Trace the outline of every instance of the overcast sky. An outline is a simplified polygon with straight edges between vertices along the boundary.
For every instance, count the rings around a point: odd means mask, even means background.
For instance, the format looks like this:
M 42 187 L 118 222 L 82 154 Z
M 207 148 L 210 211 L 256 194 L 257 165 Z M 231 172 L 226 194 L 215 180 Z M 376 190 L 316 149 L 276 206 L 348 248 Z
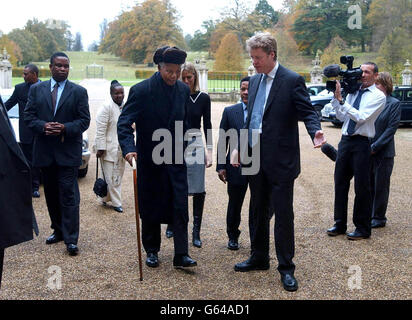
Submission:
M 41 21 L 48 19 L 66 20 L 70 26 L 73 35 L 77 32 L 81 33 L 85 50 L 94 40 L 98 41 L 100 32 L 99 25 L 105 18 L 110 22 L 124 10 L 133 7 L 137 0 L 71 0 L 67 1 L 45 0 L 7 0 L 7 2 L 2 4 L 2 13 L 0 19 L 0 31 L 7 33 L 16 28 L 23 28 L 28 20 L 34 17 Z M 170 0 L 179 12 L 181 17 L 179 24 L 185 34 L 192 34 L 201 27 L 202 22 L 209 19 L 216 19 L 220 17 L 219 13 L 219 9 L 232 4 L 234 0 Z M 276 10 L 281 8 L 283 0 L 268 0 L 268 3 Z M 251 0 L 247 1 L 253 8 L 259 0 Z

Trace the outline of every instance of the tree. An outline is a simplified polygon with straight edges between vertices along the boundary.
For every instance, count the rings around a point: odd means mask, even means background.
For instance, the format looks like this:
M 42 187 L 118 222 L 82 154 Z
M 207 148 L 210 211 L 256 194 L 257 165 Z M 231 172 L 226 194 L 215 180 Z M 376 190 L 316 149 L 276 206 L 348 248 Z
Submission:
M 296 64 L 300 64 L 302 59 L 301 55 L 298 49 L 298 47 L 292 35 L 286 30 L 282 28 L 277 28 L 270 33 L 276 38 L 278 50 L 277 54 L 279 61 L 288 66 L 292 66 Z
M 410 53 L 412 49 L 412 44 L 404 40 L 408 38 L 407 32 L 403 29 L 398 27 L 388 34 L 384 40 L 379 50 L 379 56 L 377 59 L 377 63 L 380 69 L 391 73 L 393 77 L 398 77 L 403 68 L 403 64 L 405 63 L 406 59 L 411 57 Z
M 238 37 L 233 33 L 228 33 L 223 38 L 220 46 L 216 53 L 216 59 L 214 67 L 214 70 L 219 71 L 243 71 L 244 65 L 243 49 L 241 45 L 238 40 Z
M 107 19 L 105 18 L 101 24 L 100 25 L 100 43 L 102 42 L 106 35 L 108 31 L 108 27 L 109 28 Z
M 328 46 L 324 51 L 321 57 L 321 67 L 324 67 L 331 64 L 336 64 L 340 62 L 340 57 L 344 54 L 347 47 L 346 43 L 338 36 L 334 37 Z
M 18 62 L 22 61 L 22 56 L 20 48 L 16 43 L 8 38 L 8 36 L 3 34 L 0 38 L 0 43 L 1 53 L 2 53 L 4 48 L 10 56 L 9 61 L 13 66 L 17 66 Z
M 89 45 L 88 50 L 90 52 L 97 52 L 99 47 L 97 42 L 95 41 L 94 41 Z
M 99 52 L 109 52 L 135 63 L 151 62 L 154 53 L 157 48 L 164 45 L 177 46 L 185 50 L 186 46 L 182 32 L 180 28 L 177 24 L 178 14 L 176 10 L 171 4 L 170 0 L 147 0 L 140 4 L 136 5 L 131 11 L 124 12 L 115 20 L 109 24 L 108 31 L 99 48 Z
M 272 6 L 266 1 L 268 0 L 260 0 L 257 4 L 253 13 L 254 15 L 259 16 L 260 20 L 260 24 L 266 29 L 271 27 L 275 25 L 278 21 L 279 19 L 280 13 L 274 10 Z
M 37 38 L 30 32 L 26 30 L 22 29 L 13 29 L 8 35 L 9 39 L 13 41 L 20 47 L 22 56 L 21 64 L 27 64 L 36 61 L 40 61 L 41 57 L 40 53 L 41 53 L 42 49 L 40 44 Z
M 77 32 L 75 37 L 74 44 L 72 50 L 75 51 L 83 51 L 83 47 L 81 34 L 78 32 Z

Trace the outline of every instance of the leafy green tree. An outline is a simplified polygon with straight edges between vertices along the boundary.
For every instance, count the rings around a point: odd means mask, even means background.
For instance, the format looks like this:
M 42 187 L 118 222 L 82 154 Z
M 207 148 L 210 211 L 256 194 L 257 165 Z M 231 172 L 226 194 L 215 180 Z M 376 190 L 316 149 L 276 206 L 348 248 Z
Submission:
M 275 25 L 278 21 L 279 19 L 280 13 L 274 10 L 272 6 L 266 1 L 268 0 L 259 0 L 257 4 L 253 13 L 254 15 L 259 16 L 262 27 L 266 29 L 271 27 Z
M 13 29 L 7 36 L 21 48 L 22 60 L 18 62 L 22 64 L 27 64 L 31 62 L 38 61 L 41 59 L 40 52 L 42 51 L 40 43 L 36 37 L 32 33 L 27 30 L 23 29 Z
M 80 52 L 78 51 L 83 51 L 83 47 L 81 34 L 78 32 L 77 31 L 75 38 L 74 44 L 72 50 L 75 51 Z
M 321 67 L 324 67 L 331 64 L 339 64 L 340 60 L 340 57 L 345 54 L 345 52 L 347 49 L 347 45 L 344 40 L 338 36 L 334 37 L 328 46 L 324 51 L 321 57 Z M 341 65 L 342 69 L 346 66 Z

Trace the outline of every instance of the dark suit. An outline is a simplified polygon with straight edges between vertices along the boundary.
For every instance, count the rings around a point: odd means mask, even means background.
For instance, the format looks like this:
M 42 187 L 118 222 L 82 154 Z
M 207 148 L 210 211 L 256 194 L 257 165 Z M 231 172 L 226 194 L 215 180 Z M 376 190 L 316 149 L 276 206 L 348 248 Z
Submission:
M 248 185 L 247 177 L 241 175 L 241 169 L 233 167 L 230 163 L 229 139 L 221 135 L 225 133 L 229 134 L 228 130 L 235 129 L 239 138 L 240 134 L 240 130 L 245 126 L 244 117 L 244 111 L 242 102 L 225 108 L 222 117 L 220 124 L 220 129 L 225 131 L 219 133 L 218 151 L 217 156 L 218 161 L 216 171 L 226 170 L 227 190 L 229 198 L 227 210 L 227 232 L 229 239 L 237 240 L 240 234 L 239 228 L 241 220 L 241 211 Z M 223 157 L 221 154 L 222 150 L 225 150 L 225 162 L 222 163 Z M 251 210 L 249 210 L 249 223 L 252 221 Z M 254 229 L 249 225 L 249 230 L 250 232 Z
M 389 96 L 386 99 L 386 106 L 375 122 L 375 128 L 376 132 L 374 137 L 371 141 L 371 149 L 373 153 L 371 161 L 371 186 L 373 203 L 372 212 L 372 219 L 378 220 L 386 222 L 386 211 L 388 203 L 390 187 L 390 179 L 394 165 L 395 149 L 395 145 L 394 136 L 399 125 L 401 117 L 400 101 L 393 97 Z
M 187 122 L 187 102 L 189 98 L 189 88 L 183 83 L 179 81 L 172 87 L 166 87 L 159 73 L 155 73 L 152 77 L 132 87 L 127 101 L 118 120 L 118 139 L 124 156 L 135 151 L 138 157 L 137 165 L 139 208 L 142 221 L 142 242 L 147 253 L 156 253 L 160 250 L 161 238 L 161 224 L 173 223 L 174 235 L 175 254 L 188 254 L 188 196 L 187 173 L 186 165 L 183 159 L 183 134 L 188 127 Z M 172 142 L 172 156 L 170 163 L 155 164 L 152 153 L 160 141 L 153 141 L 153 133 L 159 129 L 167 130 L 171 134 Z M 183 130 L 179 139 L 179 132 L 175 132 L 175 125 L 179 120 Z M 136 143 L 135 143 L 131 124 L 136 123 Z M 181 150 L 176 150 L 176 144 L 180 146 Z
M 23 152 L 31 167 L 32 177 L 32 187 L 33 191 L 38 190 L 40 183 L 40 171 L 38 168 L 34 168 L 32 164 L 33 142 L 33 135 L 32 131 L 28 128 L 24 121 L 24 110 L 26 106 L 28 98 L 28 93 L 31 85 L 27 83 L 23 83 L 16 85 L 12 95 L 5 103 L 6 109 L 9 110 L 18 103 L 19 109 L 19 129 L 20 145 Z
M 30 168 L 22 152 L 15 139 L 11 130 L 7 119 L 5 119 L 6 112 L 0 96 L 0 107 L 4 112 L 4 116 L 0 109 L 0 208 L 0 286 L 3 266 L 4 249 L 33 239 L 32 224 L 33 212 L 31 194 L 31 185 Z
M 279 65 L 277 72 L 268 97 L 262 121 L 262 132 L 260 136 L 260 168 L 257 174 L 249 176 L 254 232 L 251 240 L 252 258 L 258 261 L 269 261 L 269 224 L 271 216 L 275 213 L 275 236 L 276 252 L 279 265 L 278 269 L 281 274 L 294 273 L 295 266 L 292 261 L 294 254 L 294 224 L 293 197 L 294 181 L 300 173 L 300 158 L 298 121 L 304 121 L 307 130 L 313 141 L 316 131 L 321 130 L 317 114 L 311 104 L 303 77 Z M 262 74 L 257 74 L 250 79 L 249 86 L 248 119 L 246 126 L 248 130 Z
M 51 227 L 58 236 L 62 236 L 66 244 L 77 244 L 79 233 L 79 208 L 80 198 L 77 179 L 78 168 L 82 162 L 82 133 L 89 127 L 90 119 L 87 90 L 82 87 L 71 82 L 67 81 L 54 116 L 52 110 L 51 85 L 49 80 L 32 86 L 29 93 L 28 103 L 24 112 L 24 118 L 27 125 L 34 134 L 33 165 L 42 169 L 44 180 L 44 189 L 48 208 L 51 220 Z M 44 125 L 49 122 L 58 122 L 65 125 L 63 136 L 46 136 L 44 132 Z

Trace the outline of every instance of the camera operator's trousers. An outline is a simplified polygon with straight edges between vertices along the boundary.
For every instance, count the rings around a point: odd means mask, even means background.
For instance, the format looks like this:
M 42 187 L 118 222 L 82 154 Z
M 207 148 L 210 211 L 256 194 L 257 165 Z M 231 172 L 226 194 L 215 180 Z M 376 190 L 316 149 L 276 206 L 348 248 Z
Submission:
M 371 151 L 368 137 L 357 135 L 353 136 L 343 136 L 339 144 L 334 176 L 335 182 L 335 196 L 334 215 L 335 225 L 341 230 L 346 230 L 347 223 L 348 196 L 350 185 L 350 181 L 354 176 L 354 186 L 355 194 L 353 214 L 353 222 L 357 230 L 365 236 L 370 236 L 371 232 L 371 210 L 372 204 L 370 182 L 370 171 Z

